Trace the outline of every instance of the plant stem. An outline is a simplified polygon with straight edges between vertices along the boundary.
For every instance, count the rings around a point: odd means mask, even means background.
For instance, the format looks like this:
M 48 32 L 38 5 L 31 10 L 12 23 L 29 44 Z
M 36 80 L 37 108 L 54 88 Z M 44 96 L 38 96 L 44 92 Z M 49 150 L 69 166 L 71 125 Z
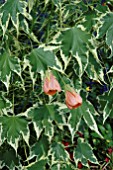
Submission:
M 62 6 L 60 2 L 59 4 L 60 8 L 59 10 L 60 14 L 59 12 L 60 25 L 61 30 L 62 28 Z
M 27 158 L 28 156 L 27 155 L 25 143 L 23 144 L 24 148 L 24 150 L 25 156 L 28 164 L 29 166 L 29 160 Z
M 14 90 L 13 93 L 13 107 L 12 105 L 13 109 L 12 107 L 13 111 L 13 117 L 14 115 Z

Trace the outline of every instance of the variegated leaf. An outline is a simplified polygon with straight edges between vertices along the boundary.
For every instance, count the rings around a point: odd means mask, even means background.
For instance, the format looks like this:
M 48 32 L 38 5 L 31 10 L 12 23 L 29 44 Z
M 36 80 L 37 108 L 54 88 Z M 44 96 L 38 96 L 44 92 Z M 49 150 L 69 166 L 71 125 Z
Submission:
M 26 56 L 25 63 L 25 67 L 27 62 L 28 63 L 30 70 L 30 74 L 33 81 L 34 82 L 35 82 L 36 76 L 37 73 L 41 73 L 46 71 L 48 68 L 49 67 L 57 67 L 57 69 L 59 68 L 56 63 L 56 61 L 55 56 L 53 52 L 47 50 L 47 51 L 42 48 L 35 48 L 37 49 L 33 49 L 30 54 Z
M 63 163 L 62 164 L 58 163 L 54 165 L 51 167 L 51 170 L 76 170 L 78 169 L 74 169 L 76 168 L 71 164 L 72 165 Z
M 61 33 L 57 39 L 56 40 L 61 43 L 61 52 L 62 60 L 64 61 L 65 67 L 66 68 L 69 63 L 71 55 L 72 56 L 76 59 L 76 60 L 78 64 L 79 76 L 81 76 L 84 72 L 85 68 L 87 67 L 88 61 L 88 47 L 90 44 L 89 40 L 91 39 L 90 33 L 89 35 L 86 31 L 84 31 L 79 28 L 75 26 L 76 27 L 71 28 L 61 32 Z
M 6 168 L 6 166 L 11 170 L 13 170 L 18 167 L 19 168 L 17 169 L 22 168 L 21 164 L 19 160 L 19 156 L 17 155 L 16 154 L 16 153 L 13 148 L 12 148 L 8 150 L 5 149 L 5 147 L 1 146 L 0 151 L 0 160 L 2 163 L 2 165 L 0 165 L 0 168 L 4 168 L 2 167 Z
M 82 78 L 76 75 L 74 75 L 73 78 L 73 82 L 75 89 L 76 87 L 76 92 L 80 93 L 80 92 L 82 88 L 82 82 L 83 84 L 82 79 Z
M 94 114 L 95 116 L 97 114 L 92 104 L 89 102 L 85 100 L 83 100 L 83 103 L 79 109 L 81 112 L 83 116 L 83 118 L 90 129 L 94 131 L 102 138 L 103 138 L 98 129 L 97 123 L 96 122 L 94 118 Z
M 30 154 L 29 159 L 31 157 L 32 159 L 33 156 L 37 156 L 39 160 L 41 158 L 46 158 L 48 156 L 49 146 L 49 142 L 47 137 L 45 136 L 41 136 L 41 137 L 30 149 Z
M 17 30 L 17 34 L 19 30 L 19 14 L 21 14 L 27 18 L 28 19 L 32 19 L 28 12 L 27 11 L 26 6 L 27 8 L 27 3 L 25 1 L 17 0 L 7 0 L 6 3 L 3 4 L 0 9 L 0 20 L 1 20 L 0 24 L 3 30 L 3 35 L 5 35 L 5 33 L 8 27 L 10 19 L 11 19 L 12 23 L 15 27 Z
M 52 121 L 55 121 L 58 125 L 58 126 L 62 127 L 64 123 L 63 116 L 59 112 L 63 110 L 59 110 L 59 106 L 56 104 L 52 104 L 50 105 L 46 105 L 39 107 L 35 107 L 30 109 L 27 114 L 29 115 L 27 116 L 33 120 L 33 122 L 34 128 L 36 132 L 37 138 L 37 139 L 39 138 L 42 131 L 44 130 L 45 135 L 48 136 L 50 141 L 51 141 L 52 138 L 54 134 L 54 129 Z
M 79 138 L 77 142 L 77 146 L 74 151 L 74 158 L 76 165 L 77 165 L 79 161 L 82 162 L 83 165 L 89 167 L 88 164 L 88 160 L 93 163 L 96 164 L 98 164 L 98 162 L 92 150 L 93 150 L 91 146 L 86 142 L 84 142 L 84 139 L 80 138 Z
M 72 110 L 70 113 L 70 114 L 68 122 L 69 129 L 72 137 L 72 142 L 76 131 L 78 130 L 81 119 L 82 116 L 83 118 L 90 129 L 94 131 L 102 138 L 103 138 L 98 129 L 97 123 L 96 122 L 94 118 L 94 115 L 97 114 L 92 104 L 91 104 L 87 101 L 84 98 L 82 105 L 76 109 Z
M 13 72 L 14 72 L 21 77 L 21 70 L 20 61 L 17 57 L 11 56 L 9 52 L 7 51 L 4 52 L 4 53 L 0 55 L 0 78 L 1 80 L 5 85 L 7 89 L 8 90 L 10 82 L 11 74 Z
M 35 162 L 31 164 L 30 163 L 28 167 L 25 167 L 26 170 L 45 170 L 45 166 L 47 162 L 47 159 L 41 159 L 39 160 L 38 160 Z
M 89 62 L 87 67 L 86 70 L 85 70 L 89 78 L 97 81 L 101 81 L 100 80 L 104 82 L 104 75 L 103 68 L 100 62 L 101 61 L 99 61 L 97 56 L 95 58 L 93 54 L 92 56 L 92 53 L 89 53 Z M 96 49 L 95 51 L 95 55 L 97 55 L 96 53 Z
M 71 134 L 72 141 L 73 141 L 75 134 L 79 127 L 81 120 L 82 115 L 81 108 L 79 107 L 76 109 L 74 109 L 70 111 L 70 115 L 67 124 L 68 122 L 68 126 Z
M 2 95 L 0 97 L 0 110 L 10 108 L 12 106 L 11 102 Z
M 103 122 L 104 124 L 106 120 L 110 115 L 111 113 L 113 116 L 113 90 L 112 90 L 109 92 L 105 93 L 102 95 L 98 97 L 100 105 L 101 105 L 100 111 L 102 112 L 103 116 Z
M 95 10 L 88 10 L 85 14 L 83 18 L 83 23 L 82 23 L 84 27 L 87 31 L 91 31 L 92 27 L 94 27 L 96 23 L 96 16 L 97 18 L 96 14 L 97 14 Z
M 112 34 L 113 36 L 113 21 L 112 23 L 113 19 L 113 14 L 109 12 L 110 13 L 105 13 L 105 14 L 101 19 L 101 26 L 99 27 L 98 34 L 98 38 L 102 38 L 102 37 L 106 36 L 106 40 L 105 38 L 106 43 L 111 50 L 111 53 L 109 57 L 112 57 L 113 55 L 113 45 L 112 41 L 113 37 Z
M 64 150 L 63 146 L 59 143 L 53 142 L 55 143 L 52 143 L 51 147 L 50 154 L 52 157 L 52 163 L 51 164 L 59 163 L 61 161 L 68 162 L 69 157 L 68 153 Z
M 112 26 L 113 22 L 112 23 L 113 19 L 113 13 L 109 13 L 111 12 L 103 14 L 100 20 L 100 26 L 98 32 L 98 38 L 101 38 L 106 35 L 107 32 L 110 27 Z
M 37 43 L 38 43 L 38 40 L 34 33 L 30 31 L 29 25 L 26 19 L 24 17 L 24 19 L 20 21 L 20 28 L 28 35 L 30 39 Z
M 7 140 L 7 141 L 15 150 L 16 151 L 17 151 L 18 145 L 19 140 L 23 137 L 23 138 L 29 146 L 29 136 L 28 121 L 24 118 L 26 117 L 18 116 L 4 116 L 6 115 L 0 117 L 0 124 L 2 128 L 1 129 L 1 139 L 3 143 L 6 138 Z
M 35 4 L 36 0 L 28 0 L 28 4 L 29 12 L 30 13 L 33 8 L 33 7 Z
M 106 43 L 109 47 L 111 49 L 111 53 L 109 57 L 112 57 L 113 55 L 113 23 L 106 33 Z

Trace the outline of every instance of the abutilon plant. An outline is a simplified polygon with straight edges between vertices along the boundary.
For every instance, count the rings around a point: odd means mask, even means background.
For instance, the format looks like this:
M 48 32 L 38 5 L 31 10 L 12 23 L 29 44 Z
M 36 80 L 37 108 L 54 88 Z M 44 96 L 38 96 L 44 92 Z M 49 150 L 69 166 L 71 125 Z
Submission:
M 0 170 L 68 170 L 87 169 L 100 170 L 105 169 L 110 170 L 113 166 L 113 75 L 113 1 L 97 0 L 20 0 L 1 0 L 0 3 Z

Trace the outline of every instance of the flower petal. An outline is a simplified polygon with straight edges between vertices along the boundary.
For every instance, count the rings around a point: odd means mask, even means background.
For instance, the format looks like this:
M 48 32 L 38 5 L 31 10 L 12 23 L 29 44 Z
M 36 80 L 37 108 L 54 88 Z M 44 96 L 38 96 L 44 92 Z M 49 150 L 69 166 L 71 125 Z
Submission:
M 73 106 L 74 106 L 78 103 L 74 94 L 68 91 L 66 91 L 66 103 L 68 103 L 68 105 Z
M 48 95 L 54 95 L 57 91 L 60 92 L 61 90 L 61 88 L 58 82 L 55 77 L 52 73 L 49 73 L 49 76 L 45 78 L 43 88 L 44 93 Z
M 72 88 L 71 89 L 70 87 L 71 91 L 67 90 L 65 96 L 66 94 L 66 101 L 65 99 L 66 104 L 69 109 L 75 109 L 79 107 L 82 103 L 82 99 L 80 95 L 75 92 Z

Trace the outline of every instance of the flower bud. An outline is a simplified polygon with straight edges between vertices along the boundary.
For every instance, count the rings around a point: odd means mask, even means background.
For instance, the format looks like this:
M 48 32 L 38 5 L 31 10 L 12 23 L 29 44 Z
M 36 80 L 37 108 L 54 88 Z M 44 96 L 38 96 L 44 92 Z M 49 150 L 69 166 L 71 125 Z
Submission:
M 44 80 L 43 90 L 45 94 L 49 95 L 53 95 L 56 94 L 57 90 L 59 93 L 61 90 L 61 88 L 59 84 L 54 75 L 50 72 L 46 72 L 46 76 Z
M 80 105 L 81 107 L 82 101 L 82 100 L 81 96 L 74 91 L 75 90 L 70 87 L 71 88 L 67 89 L 65 94 L 66 98 L 65 100 L 66 104 L 69 109 L 74 109 L 79 107 Z

